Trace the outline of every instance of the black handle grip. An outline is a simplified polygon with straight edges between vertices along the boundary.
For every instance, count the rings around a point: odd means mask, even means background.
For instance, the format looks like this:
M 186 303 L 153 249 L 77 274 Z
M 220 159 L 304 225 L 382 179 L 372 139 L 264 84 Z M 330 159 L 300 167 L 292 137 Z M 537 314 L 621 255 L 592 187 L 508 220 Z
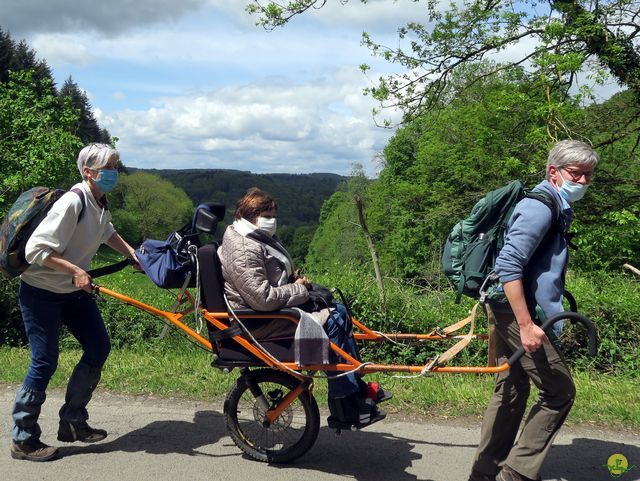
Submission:
M 574 297 L 570 292 L 565 290 L 563 294 L 563 295 L 565 299 L 569 304 L 569 311 L 576 312 L 578 312 L 577 305 L 576 301 Z
M 86 272 L 92 279 L 117 272 L 123 269 L 129 265 L 133 265 L 134 263 L 131 259 L 126 259 L 117 263 L 105 266 L 88 271 Z
M 582 324 L 587 331 L 588 339 L 588 352 L 590 357 L 595 357 L 597 352 L 597 332 L 594 323 L 581 314 L 574 312 L 564 312 L 553 316 L 544 322 L 541 327 L 545 331 L 556 322 L 564 319 L 569 320 L 574 323 L 578 322 Z M 507 361 L 510 366 L 514 365 L 524 354 L 524 347 L 520 346 L 512 356 Z

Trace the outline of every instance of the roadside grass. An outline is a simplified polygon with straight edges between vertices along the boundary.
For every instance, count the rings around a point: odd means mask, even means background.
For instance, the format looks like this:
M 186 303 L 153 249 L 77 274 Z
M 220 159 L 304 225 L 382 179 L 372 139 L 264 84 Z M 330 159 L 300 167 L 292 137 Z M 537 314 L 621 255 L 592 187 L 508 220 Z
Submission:
M 237 377 L 237 370 L 227 374 L 210 367 L 211 358 L 208 352 L 175 338 L 170 338 L 163 341 L 152 341 L 148 346 L 113 350 L 105 367 L 99 388 L 118 393 L 151 395 L 221 402 Z M 472 374 L 439 374 L 426 377 L 404 379 L 383 375 L 369 375 L 366 379 L 377 380 L 394 393 L 394 398 L 384 406 L 387 411 L 406 417 L 435 417 L 439 418 L 478 417 L 482 415 L 493 389 L 493 376 Z M 569 424 L 585 423 L 612 428 L 640 429 L 640 379 L 636 377 L 612 376 L 577 371 L 574 375 L 577 387 L 578 397 L 568 419 Z M 21 383 L 29 361 L 28 349 L 0 347 L 0 383 Z M 76 349 L 68 349 L 61 352 L 59 367 L 50 384 L 51 388 L 63 388 L 81 352 Z M 318 378 L 314 390 L 320 406 L 326 406 L 326 381 Z M 530 402 L 538 395 L 533 388 Z

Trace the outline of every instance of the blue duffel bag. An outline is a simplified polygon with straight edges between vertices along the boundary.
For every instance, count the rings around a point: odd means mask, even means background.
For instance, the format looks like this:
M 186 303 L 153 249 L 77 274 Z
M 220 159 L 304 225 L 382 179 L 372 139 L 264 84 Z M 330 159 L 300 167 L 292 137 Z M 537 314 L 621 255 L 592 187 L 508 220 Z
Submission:
M 178 233 L 174 232 L 164 241 L 152 239 L 146 239 L 136 251 L 136 256 L 142 268 L 147 275 L 158 287 L 167 288 L 177 288 L 182 287 L 191 269 L 191 264 L 188 252 L 189 241 Z M 195 286 L 195 275 L 193 275 L 189 283 L 189 287 Z
M 149 278 L 158 286 L 164 288 L 179 288 L 183 286 L 189 273 L 193 273 L 187 287 L 195 287 L 197 278 L 196 259 L 197 248 L 201 245 L 198 233 L 215 234 L 218 222 L 224 218 L 225 210 L 225 204 L 211 202 L 198 205 L 191 221 L 177 231 L 171 233 L 166 240 L 145 239 L 136 251 L 136 256 L 142 268 Z

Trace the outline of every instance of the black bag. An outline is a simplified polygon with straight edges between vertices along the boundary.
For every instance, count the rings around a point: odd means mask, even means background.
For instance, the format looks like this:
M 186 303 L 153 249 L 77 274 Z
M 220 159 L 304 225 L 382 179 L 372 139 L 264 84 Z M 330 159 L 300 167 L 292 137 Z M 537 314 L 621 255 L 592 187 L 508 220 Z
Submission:
M 331 308 L 335 307 L 335 304 L 331 290 L 323 286 L 316 284 L 311 284 L 311 288 L 309 290 L 309 299 L 302 304 L 296 307 L 306 312 L 316 312 L 326 308 Z

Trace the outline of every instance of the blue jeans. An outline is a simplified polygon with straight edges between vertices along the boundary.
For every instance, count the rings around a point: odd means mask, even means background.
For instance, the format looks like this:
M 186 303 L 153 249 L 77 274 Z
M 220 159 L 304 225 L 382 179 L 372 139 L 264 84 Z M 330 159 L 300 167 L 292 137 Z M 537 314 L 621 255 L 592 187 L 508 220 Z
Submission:
M 359 351 L 355 340 L 352 335 L 353 327 L 351 320 L 345 305 L 337 303 L 336 308 L 326 322 L 324 327 L 331 342 L 356 359 L 360 360 Z M 337 377 L 332 379 L 331 376 L 335 376 L 337 372 L 326 372 L 329 377 L 328 384 L 328 398 L 337 398 L 344 397 L 359 392 L 361 389 L 359 380 L 361 375 L 355 373 L 351 373 L 345 376 Z M 333 351 L 330 351 L 330 363 L 344 362 Z
M 108 356 L 111 347 L 107 331 L 95 301 L 91 295 L 84 291 L 77 291 L 67 294 L 58 294 L 21 282 L 19 293 L 20 306 L 26 333 L 29 341 L 31 361 L 22 386 L 18 391 L 13 411 L 14 426 L 12 436 L 15 441 L 20 442 L 39 439 L 41 432 L 37 422 L 41 407 L 44 402 L 46 388 L 58 365 L 60 324 L 64 323 L 83 348 L 83 355 L 74 369 L 68 384 L 64 404 L 60 410 L 60 418 L 73 423 L 85 421 L 89 418 L 86 407 L 100 378 L 101 370 Z

